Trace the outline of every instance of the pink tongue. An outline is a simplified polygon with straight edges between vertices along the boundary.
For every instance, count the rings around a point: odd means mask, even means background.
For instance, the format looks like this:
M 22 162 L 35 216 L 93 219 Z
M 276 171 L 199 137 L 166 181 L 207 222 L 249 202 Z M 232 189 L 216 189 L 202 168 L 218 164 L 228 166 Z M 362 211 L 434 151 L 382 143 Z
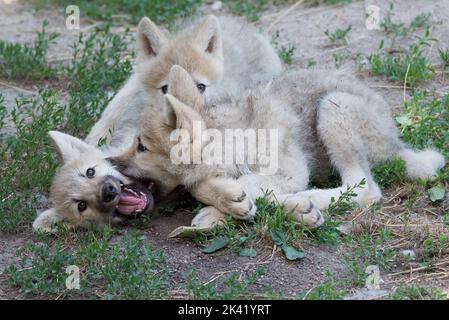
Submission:
M 137 195 L 125 189 L 121 192 L 119 202 L 117 208 L 118 211 L 122 214 L 129 215 L 133 213 L 137 210 L 142 210 L 145 208 L 146 204 L 146 199 L 144 195 Z

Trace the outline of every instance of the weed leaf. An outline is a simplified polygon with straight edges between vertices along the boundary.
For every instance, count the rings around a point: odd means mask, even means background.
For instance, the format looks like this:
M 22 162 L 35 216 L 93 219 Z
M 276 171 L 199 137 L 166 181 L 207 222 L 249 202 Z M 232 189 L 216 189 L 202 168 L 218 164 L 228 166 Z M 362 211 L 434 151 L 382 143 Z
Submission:
M 271 233 L 271 237 L 274 243 L 279 246 L 283 246 L 286 242 L 286 237 L 284 233 L 278 230 L 272 230 Z
M 300 260 L 304 258 L 305 256 L 304 252 L 291 246 L 287 245 L 284 244 L 281 248 L 285 255 L 288 260 Z
M 410 118 L 406 115 L 402 115 L 404 116 L 400 116 L 396 117 L 396 119 L 397 123 L 403 126 L 409 126 L 413 125 L 413 123 Z
M 225 247 L 229 244 L 230 240 L 230 238 L 226 236 L 223 236 L 213 239 L 211 242 L 207 247 L 202 250 L 203 253 L 207 253 L 208 254 L 213 253 Z
M 445 189 L 444 189 L 440 187 L 432 187 L 429 191 L 430 200 L 433 202 L 439 201 L 443 199 L 445 194 Z
M 245 257 L 256 257 L 257 255 L 257 251 L 255 249 L 251 248 L 243 248 L 239 253 L 240 256 Z

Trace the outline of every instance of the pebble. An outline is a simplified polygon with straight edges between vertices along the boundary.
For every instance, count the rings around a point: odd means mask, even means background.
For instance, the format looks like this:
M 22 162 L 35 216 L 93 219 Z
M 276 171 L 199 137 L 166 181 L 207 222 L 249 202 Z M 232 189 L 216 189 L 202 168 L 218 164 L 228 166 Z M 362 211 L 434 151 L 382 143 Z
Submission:
M 211 8 L 212 10 L 217 11 L 221 9 L 223 4 L 222 3 L 221 1 L 216 1 L 212 3 Z
M 414 251 L 412 250 L 402 250 L 401 253 L 404 257 L 412 260 L 416 260 L 416 255 Z

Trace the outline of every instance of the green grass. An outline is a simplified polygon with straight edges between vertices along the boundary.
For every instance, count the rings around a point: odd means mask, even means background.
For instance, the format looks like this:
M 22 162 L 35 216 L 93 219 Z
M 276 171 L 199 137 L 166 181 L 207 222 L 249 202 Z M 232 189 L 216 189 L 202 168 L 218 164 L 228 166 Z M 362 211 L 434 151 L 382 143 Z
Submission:
M 46 194 L 57 165 L 53 148 L 49 144 L 47 131 L 57 129 L 80 137 L 84 137 L 112 97 L 108 92 L 115 93 L 131 72 L 131 61 L 122 58 L 122 52 L 128 47 L 128 34 L 114 35 L 107 29 L 86 36 L 81 34 L 73 46 L 73 57 L 69 64 L 53 70 L 61 81 L 66 83 L 68 95 L 66 102 L 61 102 L 58 92 L 52 89 L 41 89 L 36 96 L 28 98 L 19 97 L 13 107 L 7 111 L 0 101 L 0 131 L 8 122 L 8 129 L 14 133 L 2 141 L 0 148 L 0 155 L 3 160 L 3 165 L 0 169 L 0 232 L 19 232 L 24 225 L 29 225 L 36 213 L 40 199 Z M 28 55 L 17 56 L 19 66 L 27 63 Z
M 236 15 L 245 16 L 249 21 L 253 22 L 258 21 L 260 17 L 259 12 L 265 9 L 270 2 L 267 0 L 252 0 L 248 1 L 244 0 L 225 0 L 224 3 L 228 6 L 231 13 Z
M 396 252 L 392 249 L 385 247 L 385 244 L 394 238 L 390 229 L 386 228 L 380 230 L 379 235 L 375 236 L 365 231 L 358 235 L 345 237 L 344 242 L 348 249 L 343 258 L 347 270 L 351 273 L 353 284 L 360 286 L 364 286 L 368 275 L 366 272 L 367 266 L 374 265 L 387 271 L 393 267 L 396 260 Z
M 390 6 L 390 10 L 388 10 L 386 15 L 380 25 L 384 32 L 392 37 L 392 44 L 394 44 L 397 38 L 406 37 L 411 33 L 416 31 L 417 29 L 430 27 L 430 17 L 431 17 L 430 13 L 423 13 L 418 15 L 407 25 L 402 22 L 398 22 L 394 21 L 394 14 L 392 11 L 394 7 L 392 3 Z
M 345 290 L 339 288 L 339 285 L 334 276 L 330 271 L 326 271 L 325 276 L 326 278 L 323 283 L 304 294 L 299 295 L 299 298 L 305 300 L 339 300 L 343 299 L 346 294 Z
M 51 66 L 47 60 L 47 53 L 50 46 L 59 35 L 55 33 L 48 34 L 46 27 L 48 26 L 48 22 L 44 21 L 41 31 L 37 33 L 36 39 L 32 45 L 25 45 L 18 43 L 12 43 L 0 40 L 0 78 L 6 79 L 23 80 L 44 80 L 52 78 L 56 75 L 55 67 Z
M 412 44 L 406 52 L 396 55 L 390 54 L 382 51 L 384 44 L 383 40 L 379 47 L 379 52 L 370 55 L 368 58 L 371 68 L 373 74 L 386 76 L 389 80 L 396 81 L 400 81 L 408 86 L 415 87 L 421 81 L 432 79 L 434 75 L 434 69 L 424 53 L 424 48 L 429 45 L 428 33 L 416 43 Z
M 94 1 L 84 0 L 80 0 L 75 3 L 68 0 L 32 0 L 36 8 L 60 7 L 64 14 L 66 6 L 76 4 L 80 9 L 81 17 L 89 17 L 102 20 L 111 21 L 115 19 L 123 20 L 135 24 L 139 22 L 142 17 L 147 16 L 151 18 L 156 24 L 165 23 L 169 24 L 173 22 L 178 18 L 186 17 L 195 13 L 198 7 L 202 4 L 203 0 L 176 0 L 172 1 L 160 0 L 98 0 Z
M 325 31 L 325 34 L 329 39 L 332 43 L 346 43 L 347 41 L 347 36 L 350 31 L 351 31 L 352 27 L 350 24 L 347 28 L 343 29 L 336 29 L 336 30 L 332 32 L 328 30 Z
M 380 164 L 376 166 L 373 170 L 373 175 L 376 182 L 381 186 L 385 188 L 393 185 L 402 183 L 407 180 L 405 164 L 405 161 L 396 157 L 391 160 Z
M 449 132 L 447 129 L 449 126 L 449 94 L 439 97 L 433 96 L 431 92 L 421 91 L 416 91 L 411 98 L 405 105 L 405 113 L 401 122 L 400 127 L 403 139 L 411 145 L 421 148 L 437 147 L 446 157 L 449 157 Z
M 127 236 L 118 244 L 110 244 L 111 231 L 107 229 L 100 234 L 96 234 L 92 232 L 78 234 L 74 245 L 72 238 L 69 249 L 63 239 L 58 239 L 53 247 L 48 241 L 42 242 L 30 242 L 20 253 L 21 260 L 19 266 L 8 267 L 5 272 L 8 277 L 8 284 L 17 287 L 21 293 L 27 296 L 44 295 L 70 297 L 92 297 L 96 296 L 105 299 L 138 299 L 161 298 L 165 297 L 167 293 L 166 288 L 168 276 L 163 253 L 155 250 L 151 246 L 144 243 L 144 238 L 136 232 Z M 66 290 L 66 268 L 71 265 L 77 266 L 80 271 L 80 290 Z
M 280 44 L 280 35 L 279 31 L 276 31 L 273 35 L 271 39 L 272 44 L 276 50 L 281 60 L 286 64 L 292 64 L 293 60 L 293 56 L 296 49 L 296 47 L 292 45 L 287 46 L 283 45 Z
M 449 48 L 438 48 L 439 55 L 442 63 L 443 68 L 445 68 L 449 67 Z
M 402 284 L 391 293 L 387 297 L 388 300 L 430 300 L 428 299 L 437 300 L 448 300 L 447 295 L 439 289 L 435 288 L 430 288 L 430 289 L 415 285 L 406 285 Z
M 237 272 L 232 272 L 230 275 L 226 276 L 224 280 L 219 282 L 218 279 L 211 281 L 203 282 L 199 280 L 197 271 L 193 270 L 184 275 L 185 283 L 184 285 L 189 299 L 202 300 L 215 300 L 220 299 L 225 300 L 248 299 L 254 298 L 254 294 L 250 290 L 256 282 L 267 272 L 266 268 L 259 266 L 255 271 L 244 277 L 240 281 L 241 274 Z M 220 284 L 224 288 L 218 288 Z M 269 290 L 270 288 L 265 289 Z

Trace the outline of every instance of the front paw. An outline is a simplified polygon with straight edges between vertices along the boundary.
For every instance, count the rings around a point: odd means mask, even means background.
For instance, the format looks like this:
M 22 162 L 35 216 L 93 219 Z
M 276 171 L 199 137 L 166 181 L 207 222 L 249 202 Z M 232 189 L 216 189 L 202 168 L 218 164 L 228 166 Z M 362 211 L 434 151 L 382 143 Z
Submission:
M 191 226 L 195 227 L 206 228 L 211 228 L 225 223 L 225 214 L 220 211 L 219 210 L 212 206 L 209 206 L 202 208 L 198 213 L 193 219 L 191 223 Z
M 256 205 L 254 203 L 240 187 L 230 189 L 226 190 L 223 194 L 220 201 L 220 208 L 223 212 L 228 213 L 234 218 L 240 220 L 248 220 L 255 216 L 257 209 Z

